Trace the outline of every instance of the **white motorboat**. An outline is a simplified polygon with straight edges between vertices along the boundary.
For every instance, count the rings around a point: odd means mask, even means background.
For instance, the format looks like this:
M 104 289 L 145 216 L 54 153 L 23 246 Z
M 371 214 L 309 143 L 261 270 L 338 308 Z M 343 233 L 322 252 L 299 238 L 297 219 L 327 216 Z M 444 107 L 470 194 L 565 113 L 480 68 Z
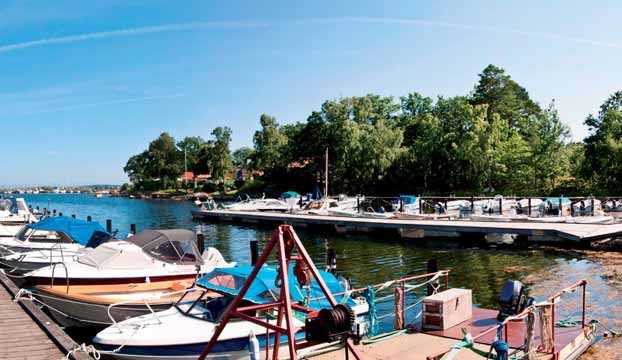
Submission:
M 23 225 L 35 222 L 37 221 L 36 216 L 30 211 L 23 198 L 7 199 L 0 200 L 0 225 Z
M 257 199 L 252 199 L 247 196 L 247 199 L 241 200 L 231 204 L 225 205 L 225 210 L 240 211 L 249 211 L 272 212 L 287 212 L 292 210 L 292 206 L 283 201 L 276 199 L 267 198 Z
M 540 205 L 543 201 L 543 200 L 536 198 L 528 198 L 519 200 L 515 203 L 514 208 L 518 214 L 532 214 L 532 216 L 536 215 L 539 211 Z M 530 208 L 531 205 L 531 210 Z
M 574 216 L 583 216 L 602 215 L 602 210 L 601 202 L 599 199 L 591 198 L 588 198 L 575 202 L 572 206 Z
M 201 255 L 196 245 L 195 235 L 192 231 L 181 229 L 172 230 L 146 230 L 139 233 L 126 240 L 109 241 L 79 256 L 75 256 L 69 261 L 44 267 L 24 274 L 23 278 L 26 283 L 36 285 L 47 285 L 53 282 L 64 284 L 81 285 L 139 283 L 155 281 L 182 280 L 191 279 L 198 275 L 212 271 L 216 267 L 228 267 L 236 264 L 226 262 L 218 250 L 210 247 Z
M 327 210 L 327 215 L 333 216 L 344 217 L 361 217 L 361 215 L 358 211 L 354 210 L 337 208 L 330 208 L 325 210 Z
M 569 216 L 565 217 L 565 222 L 575 224 L 612 224 L 615 222 L 615 218 L 611 216 L 606 216 Z
M 539 206 L 539 211 L 542 216 L 549 216 L 553 215 L 558 216 L 566 216 L 570 214 L 572 204 L 570 199 L 566 197 L 550 197 L 543 200 L 543 201 Z
M 611 200 L 607 200 L 603 205 L 603 209 L 607 212 L 622 212 L 622 201 L 618 199 L 613 199 Z
M 50 254 L 61 251 L 66 257 L 74 254 L 80 249 L 86 247 L 95 247 L 113 237 L 96 222 L 92 222 L 59 216 L 45 218 L 37 222 L 23 226 L 14 238 L 0 238 L 0 266 L 9 267 L 22 266 L 26 267 L 29 263 L 24 257 L 47 257 L 44 262 L 50 263 Z
M 217 269 L 201 278 L 197 283 L 202 290 L 193 289 L 189 291 L 204 291 L 201 297 L 189 301 L 182 298 L 173 308 L 123 321 L 109 327 L 98 333 L 92 341 L 103 354 L 116 359 L 159 359 L 163 360 L 196 359 L 210 340 L 226 309 L 240 291 L 253 269 L 250 265 L 231 268 Z M 239 319 L 228 323 L 210 354 L 210 358 L 235 359 L 249 359 L 249 338 L 252 333 L 256 338 L 262 348 L 268 340 L 273 345 L 275 336 L 270 329 L 268 338 L 264 327 Z M 278 300 L 280 289 L 275 284 L 278 272 L 275 266 L 263 266 L 244 298 L 245 304 L 264 304 Z M 292 302 L 301 303 L 322 293 L 314 278 L 308 293 L 300 287 L 294 275 L 292 265 L 290 269 L 289 284 Z M 366 331 L 366 315 L 370 309 L 364 298 L 353 298 L 336 296 L 337 303 L 344 303 L 352 308 L 362 333 Z M 319 271 L 322 278 L 332 293 L 343 293 L 344 289 L 336 278 L 330 273 Z M 310 300 L 309 306 L 316 310 L 329 307 L 327 300 Z M 294 326 L 301 327 L 305 321 L 294 316 Z M 296 340 L 304 340 L 304 332 L 298 332 Z M 255 316 L 268 317 L 275 314 L 256 313 Z
M 460 217 L 462 212 L 466 210 L 470 211 L 471 207 L 471 202 L 467 200 L 450 200 L 443 202 L 438 202 L 435 206 L 435 210 L 437 214 L 442 215 L 447 215 L 453 218 Z
M 528 215 L 520 215 L 509 213 L 511 214 L 474 214 L 470 216 L 471 221 L 488 222 L 502 222 L 523 221 L 528 221 Z
M 449 215 L 431 214 L 416 214 L 401 212 L 396 212 L 395 215 L 396 218 L 402 220 L 450 220 L 451 216 Z

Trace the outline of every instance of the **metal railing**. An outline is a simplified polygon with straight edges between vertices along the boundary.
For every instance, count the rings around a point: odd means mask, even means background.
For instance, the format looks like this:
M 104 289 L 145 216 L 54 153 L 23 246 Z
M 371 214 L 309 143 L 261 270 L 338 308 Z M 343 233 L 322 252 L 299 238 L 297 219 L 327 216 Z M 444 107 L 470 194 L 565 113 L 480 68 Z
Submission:
M 551 326 L 553 345 L 549 354 L 555 354 L 555 310 L 556 300 L 566 293 L 571 293 L 581 286 L 582 290 L 582 315 L 581 328 L 584 329 L 586 325 L 585 323 L 586 303 L 586 287 L 587 281 L 584 279 L 558 292 L 547 299 L 546 302 L 552 305 L 552 316 Z M 505 326 L 509 321 L 525 319 L 529 313 L 534 312 L 538 305 L 538 303 L 529 307 L 519 314 L 515 316 L 508 317 L 502 322 L 485 330 L 471 338 L 474 343 L 479 339 L 497 330 L 502 326 L 504 327 L 504 335 L 506 344 L 509 340 L 509 333 L 508 326 Z M 426 360 L 438 360 L 443 356 L 452 350 L 448 349 L 441 352 L 426 357 Z

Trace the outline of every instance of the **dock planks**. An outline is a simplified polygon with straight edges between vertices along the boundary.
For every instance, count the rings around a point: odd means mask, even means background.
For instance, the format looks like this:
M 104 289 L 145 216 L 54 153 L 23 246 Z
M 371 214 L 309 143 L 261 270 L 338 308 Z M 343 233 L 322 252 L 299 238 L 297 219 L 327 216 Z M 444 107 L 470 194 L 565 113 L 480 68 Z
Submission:
M 192 211 L 193 217 L 210 221 L 240 221 L 246 223 L 259 223 L 270 222 L 294 224 L 332 225 L 338 227 L 355 229 L 379 229 L 418 230 L 426 232 L 463 233 L 494 234 L 513 234 L 529 236 L 536 238 L 557 239 L 563 241 L 592 241 L 622 236 L 622 224 L 579 224 L 532 222 L 482 222 L 466 220 L 411 220 L 391 219 L 357 218 L 300 214 L 237 211 L 223 210 L 211 210 L 209 211 Z
M 66 353 L 73 349 L 76 345 L 51 319 L 32 303 L 27 301 L 18 303 L 13 301 L 14 296 L 18 289 L 4 273 L 0 272 L 0 360 L 14 359 L 33 360 L 63 359 Z M 78 353 L 71 358 L 78 360 L 88 360 L 93 358 L 83 353 Z

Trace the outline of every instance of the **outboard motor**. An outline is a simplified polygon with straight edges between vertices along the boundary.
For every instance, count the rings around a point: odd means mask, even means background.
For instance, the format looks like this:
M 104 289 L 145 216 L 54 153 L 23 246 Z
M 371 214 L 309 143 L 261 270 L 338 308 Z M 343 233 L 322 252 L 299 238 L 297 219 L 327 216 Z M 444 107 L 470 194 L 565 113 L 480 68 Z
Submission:
M 507 317 L 517 315 L 534 303 L 534 299 L 523 294 L 524 290 L 524 286 L 520 281 L 514 280 L 509 280 L 505 282 L 499 298 L 500 304 L 500 310 L 496 320 L 501 321 L 505 320 Z

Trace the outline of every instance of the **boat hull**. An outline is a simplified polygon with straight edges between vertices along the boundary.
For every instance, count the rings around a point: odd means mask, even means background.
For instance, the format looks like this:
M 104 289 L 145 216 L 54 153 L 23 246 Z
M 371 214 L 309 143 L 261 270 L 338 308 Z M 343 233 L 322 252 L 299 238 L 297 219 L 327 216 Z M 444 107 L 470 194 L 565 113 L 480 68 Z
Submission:
M 105 285 L 126 284 L 147 283 L 152 282 L 175 281 L 182 281 L 187 280 L 192 281 L 196 278 L 196 274 L 163 275 L 163 276 L 130 277 L 126 278 L 119 277 L 99 278 L 75 278 L 71 277 L 67 279 L 64 275 L 64 270 L 61 265 L 56 271 L 58 276 L 54 278 L 54 284 L 59 285 L 63 285 L 68 282 L 71 285 Z M 31 276 L 29 277 L 23 278 L 22 287 L 28 286 L 47 285 L 52 285 L 52 278 L 48 277 L 39 277 Z
M 53 318 L 61 325 L 67 327 L 90 327 L 103 328 L 113 324 L 111 317 L 117 322 L 150 313 L 149 308 L 143 304 L 132 304 L 115 306 L 110 309 L 110 316 L 108 314 L 109 303 L 94 302 L 75 299 L 70 299 L 51 293 L 45 291 L 41 291 L 35 289 L 32 294 L 41 302 L 45 304 Z M 162 311 L 167 309 L 174 304 L 171 300 L 160 303 L 150 303 L 149 305 L 153 311 Z

